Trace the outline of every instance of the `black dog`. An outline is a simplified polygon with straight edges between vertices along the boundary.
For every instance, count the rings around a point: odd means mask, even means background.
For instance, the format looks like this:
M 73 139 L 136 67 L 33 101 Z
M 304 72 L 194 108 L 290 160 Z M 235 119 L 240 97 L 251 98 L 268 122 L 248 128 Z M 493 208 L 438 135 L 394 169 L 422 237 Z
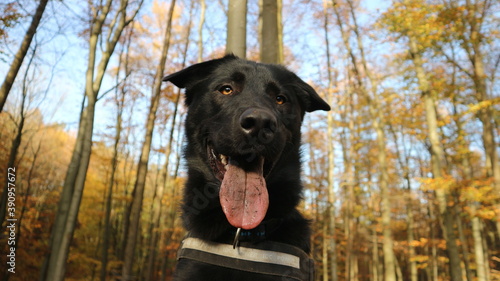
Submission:
M 194 65 L 164 78 L 181 88 L 186 88 L 186 104 L 188 108 L 186 127 L 187 144 L 185 150 L 188 169 L 188 175 L 182 207 L 182 219 L 188 235 L 180 250 L 174 280 L 253 280 L 307 280 L 311 275 L 311 265 L 306 253 L 310 252 L 310 223 L 295 209 L 301 198 L 300 128 L 305 112 L 330 109 L 329 105 L 319 97 L 313 88 L 282 66 L 251 62 L 230 55 Z

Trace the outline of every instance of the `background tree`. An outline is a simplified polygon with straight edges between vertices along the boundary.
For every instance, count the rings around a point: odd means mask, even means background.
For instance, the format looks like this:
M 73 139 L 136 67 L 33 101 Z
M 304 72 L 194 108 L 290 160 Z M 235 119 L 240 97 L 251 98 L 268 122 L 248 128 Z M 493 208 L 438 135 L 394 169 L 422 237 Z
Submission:
M 135 251 L 139 228 L 139 223 L 142 207 L 147 171 L 156 116 L 160 100 L 162 80 L 164 76 L 165 64 L 170 44 L 171 29 L 173 14 L 175 6 L 175 0 L 170 3 L 168 16 L 168 20 L 161 49 L 161 56 L 156 71 L 152 91 L 150 107 L 147 117 L 145 135 L 137 168 L 137 176 L 132 195 L 132 202 L 130 208 L 130 222 L 129 227 L 126 231 L 129 233 L 127 238 L 124 254 L 124 263 L 122 271 L 122 279 L 129 280 L 132 276 L 133 263 L 135 256 Z
M 101 266 L 100 277 L 101 281 L 105 281 L 107 276 L 107 269 L 111 234 L 111 213 L 113 205 L 113 188 L 116 184 L 116 177 L 118 165 L 119 149 L 120 142 L 122 138 L 123 124 L 123 118 L 128 89 L 127 80 L 131 76 L 131 71 L 129 65 L 129 61 L 128 50 L 133 33 L 133 28 L 129 28 L 126 33 L 126 37 L 120 51 L 119 60 L 116 76 L 116 83 L 117 87 L 115 88 L 113 100 L 116 105 L 116 122 L 112 156 L 111 159 L 111 169 L 105 195 L 106 193 L 105 205 L 104 224 L 102 234 L 102 247 Z M 121 71 L 124 74 L 123 83 L 119 80 Z
M 2 111 L 6 101 L 8 95 L 11 89 L 15 79 L 21 67 L 23 61 L 29 49 L 29 47 L 32 41 L 42 17 L 48 2 L 48 0 L 40 0 L 40 1 L 33 17 L 30 25 L 16 54 L 13 61 L 10 66 L 9 70 L 0 89 L 0 112 Z
M 283 59 L 282 50 L 280 42 L 282 38 L 280 31 L 281 22 L 279 21 L 281 12 L 279 2 L 278 0 L 260 0 L 260 22 L 259 26 L 260 32 L 260 61 L 264 63 L 282 63 Z
M 383 101 L 383 97 L 379 98 L 379 82 L 368 67 L 368 63 L 365 56 L 365 50 L 357 22 L 353 1 L 347 0 L 348 10 L 351 16 L 352 26 L 359 53 L 359 57 L 355 54 L 348 37 L 348 31 L 344 30 L 344 26 L 337 3 L 334 3 L 333 6 L 344 45 L 351 61 L 351 66 L 355 93 L 359 95 L 366 100 L 369 112 L 372 119 L 372 125 L 376 135 L 378 162 L 380 175 L 379 176 L 379 183 L 381 194 L 381 216 L 383 231 L 384 275 L 384 280 L 391 281 L 396 281 L 396 275 L 395 269 L 397 260 L 394 254 L 392 232 L 390 225 L 391 215 L 391 208 L 389 198 L 389 188 L 388 159 L 386 151 L 385 117 L 383 115 L 382 106 L 380 100 Z
M 132 11 L 131 15 L 127 15 L 128 0 L 121 0 L 118 7 L 113 7 L 113 0 L 108 0 L 105 4 L 93 7 L 92 23 L 90 27 L 88 64 L 86 75 L 84 103 L 83 103 L 76 143 L 63 187 L 57 216 L 52 231 L 51 250 L 41 274 L 41 280 L 63 280 L 66 267 L 66 262 L 77 219 L 91 153 L 92 137 L 94 123 L 95 107 L 106 68 L 124 29 L 133 19 L 139 10 L 142 2 Z M 112 8 L 116 8 L 114 19 L 110 21 L 109 32 L 106 38 L 103 33 L 103 27 L 109 18 Z M 99 64 L 96 66 L 99 40 L 105 41 L 105 48 L 101 54 Z
M 327 131 L 328 153 L 328 169 L 327 173 L 328 185 L 328 202 L 327 213 L 329 220 L 328 224 L 325 223 L 325 227 L 328 231 L 323 238 L 326 241 L 330 241 L 324 247 L 323 268 L 323 280 L 338 281 L 337 259 L 338 261 L 336 239 L 336 220 L 335 203 L 336 199 L 334 182 L 335 171 L 334 138 L 333 134 L 334 122 L 333 112 L 327 112 Z M 334 104 L 334 91 L 335 81 L 337 74 L 332 73 L 332 69 L 329 32 L 329 21 L 328 2 L 323 0 L 324 23 L 325 51 L 326 51 L 328 87 L 326 88 L 327 92 L 328 102 L 330 105 Z M 328 264 L 330 258 L 331 278 L 329 278 L 328 271 Z M 327 240 L 326 234 L 329 236 Z
M 247 0 L 229 0 L 228 6 L 227 19 L 227 25 L 226 48 L 226 54 L 232 53 L 237 56 L 241 58 L 246 58 L 246 49 L 247 43 L 246 38 L 247 34 L 246 30 L 247 22 Z

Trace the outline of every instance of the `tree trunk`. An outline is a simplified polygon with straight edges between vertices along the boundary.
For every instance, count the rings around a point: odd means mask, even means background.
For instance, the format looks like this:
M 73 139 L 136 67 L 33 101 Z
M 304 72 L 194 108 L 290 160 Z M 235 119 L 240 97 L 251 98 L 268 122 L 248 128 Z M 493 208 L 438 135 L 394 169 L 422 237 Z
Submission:
M 26 90 L 23 90 L 21 103 L 20 108 L 20 119 L 17 125 L 17 129 L 15 137 L 12 141 L 11 144 L 8 163 L 7 164 L 7 168 L 15 168 L 15 163 L 17 156 L 22 140 L 24 126 L 26 118 L 25 109 L 26 111 L 26 102 L 27 94 Z M 8 195 L 9 181 L 5 180 L 4 186 L 0 203 L 0 226 L 4 226 L 3 225 L 6 219 L 7 203 Z
M 99 90 L 109 61 L 123 30 L 136 15 L 142 3 L 140 2 L 132 17 L 127 20 L 126 13 L 128 1 L 122 0 L 115 19 L 109 29 L 111 33 L 107 37 L 106 43 L 99 63 L 96 67 L 96 62 L 99 37 L 103 36 L 102 27 L 110 11 L 112 0 L 108 1 L 96 14 L 92 24 L 89 42 L 89 53 L 85 89 L 85 97 L 87 104 L 81 114 L 79 128 L 72 157 L 68 169 L 63 187 L 55 222 L 52 230 L 48 260 L 41 270 L 41 280 L 59 281 L 64 279 L 67 258 L 76 223 L 86 177 L 91 152 L 95 107 Z
M 278 14 L 278 0 L 262 0 L 262 6 L 260 7 L 261 17 L 261 26 L 260 30 L 261 34 L 260 55 L 260 61 L 263 63 L 273 63 L 275 64 L 280 63 L 280 59 L 283 55 L 280 55 L 279 32 L 279 27 L 280 23 L 278 21 L 279 17 Z
M 372 233 L 372 276 L 371 280 L 374 281 L 378 281 L 379 279 L 379 275 L 381 274 L 379 269 L 380 263 L 379 259 L 378 246 L 378 237 L 377 233 L 376 228 L 373 228 Z
M 19 249 L 19 241 L 21 240 L 22 232 L 23 219 L 27 209 L 29 197 L 31 192 L 31 182 L 33 174 L 35 167 L 36 160 L 41 147 L 41 142 L 39 142 L 37 149 L 34 153 L 33 160 L 30 167 L 28 174 L 27 181 L 27 187 L 24 195 L 23 206 L 19 215 L 16 228 L 17 228 L 14 245 L 15 249 Z M 13 274 L 5 270 L 2 281 L 8 281 Z
M 128 232 L 128 236 L 124 253 L 124 264 L 122 270 L 122 280 L 129 280 L 133 279 L 132 272 L 133 263 L 135 255 L 135 251 L 139 228 L 140 216 L 142 209 L 143 198 L 150 152 L 156 115 L 161 95 L 161 85 L 164 74 L 165 65 L 169 48 L 172 20 L 176 1 L 173 0 L 170 5 L 167 26 L 165 30 L 164 39 L 162 44 L 161 57 L 158 65 L 156 71 L 152 94 L 150 107 L 146 123 L 146 131 L 137 170 L 137 176 L 134 188 L 133 196 L 131 206 L 129 229 L 124 230 Z
M 81 147 L 81 156 L 78 167 L 75 170 L 76 174 L 74 182 L 73 192 L 70 194 L 66 193 L 66 198 L 64 192 L 61 198 L 66 208 L 66 213 L 62 214 L 58 212 L 53 231 L 59 238 L 52 241 L 51 251 L 46 280 L 62 281 L 64 278 L 67 256 L 69 252 L 69 248 L 77 218 L 79 208 L 82 196 L 86 173 L 89 164 L 92 140 L 92 131 L 94 119 L 95 104 L 96 100 L 92 97 L 88 99 L 89 103 L 83 115 L 82 122 L 79 124 L 84 128 L 82 137 L 77 138 L 77 145 Z M 68 188 L 65 183 L 63 189 Z M 59 218 L 61 215 L 64 217 Z
M 226 48 L 226 53 L 229 54 L 231 53 L 241 58 L 246 58 L 246 36 L 247 14 L 247 0 L 229 0 L 227 29 Z
M 81 159 L 87 157 L 91 157 L 83 154 L 83 143 L 88 130 L 87 125 L 90 113 L 92 122 L 93 122 L 93 111 L 89 113 L 90 105 L 84 108 L 86 101 L 89 95 L 93 97 L 93 75 L 95 64 L 97 48 L 97 42 L 101 32 L 102 25 L 108 13 L 112 1 L 108 0 L 105 6 L 102 7 L 101 14 L 95 20 L 89 40 L 89 52 L 88 65 L 86 75 L 86 82 L 81 114 L 79 123 L 79 127 L 72 155 L 67 172 L 59 202 L 55 220 L 51 233 L 50 248 L 51 250 L 48 255 L 46 262 L 41 271 L 41 275 L 40 280 L 52 280 L 45 275 L 55 274 L 56 255 L 58 255 L 64 227 L 71 202 L 71 198 L 75 188 L 75 183 L 78 172 L 78 168 L 82 165 Z
M 115 137 L 115 141 L 113 149 L 113 154 L 111 162 L 111 171 L 110 177 L 108 181 L 106 192 L 105 206 L 105 210 L 104 227 L 102 235 L 102 251 L 101 262 L 100 281 L 106 281 L 107 272 L 108 254 L 110 233 L 111 227 L 110 221 L 112 205 L 112 198 L 113 188 L 115 180 L 115 175 L 118 159 L 118 145 L 120 140 L 121 128 L 121 112 L 119 112 L 117 118 Z
M 457 218 L 456 222 L 457 222 L 458 237 L 460 242 L 461 242 L 461 247 L 462 253 L 464 257 L 464 263 L 466 280 L 468 281 L 472 281 L 473 280 L 470 268 L 469 258 L 469 248 L 467 244 L 467 239 L 464 233 L 462 222 L 460 218 Z M 457 207 L 455 207 L 455 212 L 459 211 Z M 459 201 L 456 198 L 455 201 Z
M 483 52 L 481 44 L 485 44 L 481 32 L 481 26 L 485 20 L 486 11 L 479 11 L 477 7 L 482 6 L 477 3 L 471 4 L 470 0 L 466 0 L 467 8 L 471 10 L 463 13 L 463 19 L 468 25 L 470 33 L 470 37 L 463 36 L 463 40 L 467 40 L 470 42 L 464 42 L 463 46 L 469 55 L 468 57 L 472 66 L 472 79 L 474 83 L 476 95 L 478 103 L 484 102 L 488 100 L 487 85 L 487 76 L 485 72 Z M 494 132 L 494 125 L 492 120 L 493 113 L 490 105 L 478 111 L 478 116 L 483 125 L 482 138 L 487 160 L 486 165 L 488 169 L 488 176 L 493 177 L 494 182 L 494 186 L 498 195 L 500 195 L 500 166 Z M 484 1 L 483 5 L 488 5 L 488 1 Z
M 205 20 L 206 4 L 205 0 L 200 0 L 200 16 L 198 28 L 198 56 L 197 63 L 202 62 L 203 58 L 203 27 Z
M 492 120 L 494 114 L 491 108 L 489 106 L 481 109 L 478 113 L 478 116 L 482 124 L 482 138 L 485 151 L 486 160 L 487 176 L 492 177 L 494 190 L 497 196 L 500 196 L 500 165 L 494 131 L 494 124 Z M 473 72 L 473 81 L 475 86 L 478 103 L 484 102 L 488 100 L 488 96 L 486 82 L 486 78 L 483 61 L 483 57 L 481 51 L 481 46 L 476 46 L 477 44 L 473 38 L 474 54 L 471 59 L 471 62 L 474 67 Z M 496 220 L 496 224 L 498 237 L 500 240 L 500 220 Z M 497 199 L 496 206 L 500 210 L 500 200 Z
M 413 245 L 414 240 L 415 242 L 414 233 L 414 222 L 412 206 L 411 200 L 411 189 L 412 188 L 408 187 L 408 192 L 407 196 L 409 197 L 408 200 L 407 207 L 408 225 L 407 229 L 408 233 L 407 239 L 409 244 L 409 249 L 408 258 L 410 265 L 409 275 L 410 277 L 410 281 L 417 281 L 418 279 L 418 275 L 417 264 L 415 260 L 415 248 Z M 409 182 L 409 179 L 406 181 Z
M 153 199 L 152 212 L 151 236 L 149 247 L 150 252 L 148 256 L 146 276 L 145 275 L 145 280 L 156 280 L 155 276 L 153 276 L 153 270 L 156 263 L 156 258 L 158 251 L 158 243 L 160 239 L 161 227 L 161 216 L 164 212 L 165 205 L 161 202 L 164 196 L 166 188 L 172 186 L 170 174 L 170 161 L 169 161 L 172 151 L 172 144 L 173 144 L 179 105 L 181 93 L 180 88 L 177 91 L 172 119 L 167 146 L 165 154 L 165 163 L 162 171 L 160 184 L 157 190 L 157 196 Z M 189 22 L 187 28 L 186 40 L 184 46 L 184 54 L 186 54 L 189 46 L 194 6 L 194 1 L 192 1 L 190 11 Z M 185 55 L 184 57 L 183 64 L 185 64 Z
M 283 32 L 283 28 L 282 11 L 283 3 L 282 5 L 282 0 L 276 0 L 277 2 L 277 23 L 278 35 L 277 33 L 278 41 L 278 62 L 279 64 L 283 64 L 284 60 L 284 53 Z
M 176 204 L 172 201 L 170 206 L 167 210 L 167 214 L 165 214 L 166 206 L 162 205 L 160 211 L 161 222 L 160 223 L 163 227 L 163 229 L 172 229 L 172 231 L 163 231 L 160 236 L 158 244 L 160 248 L 167 248 L 166 245 L 172 242 L 168 240 L 174 232 L 175 223 L 175 219 L 177 215 L 176 208 Z M 175 198 L 176 194 L 176 185 L 174 182 L 177 178 L 180 160 L 180 149 L 177 149 L 177 157 L 176 166 L 173 172 L 173 179 L 167 178 L 168 174 L 165 175 L 164 183 L 168 198 Z M 171 147 L 173 140 L 173 133 L 176 131 L 182 136 L 181 132 L 183 123 L 179 121 L 175 130 L 176 116 L 178 115 L 179 104 L 181 96 L 181 89 L 178 89 L 176 93 L 175 110 L 170 134 L 169 145 L 169 151 L 172 151 Z M 161 257 L 160 266 L 161 276 L 160 280 L 166 280 L 167 274 L 166 272 L 168 264 L 168 250 L 161 251 Z M 183 60 L 182 59 L 181 69 L 186 68 L 187 55 L 190 39 L 187 35 L 182 56 Z M 182 138 L 177 142 L 181 147 L 183 142 Z M 164 163 L 169 166 L 170 166 L 170 163 Z M 182 120 L 181 116 L 178 118 Z
M 429 83 L 425 74 L 421 57 L 415 39 L 410 33 L 408 36 L 409 42 L 409 49 L 415 68 L 420 90 L 424 99 L 425 113 L 429 140 L 431 145 L 432 167 L 432 172 L 435 179 L 441 179 L 444 163 L 444 153 L 441 144 L 438 129 L 434 97 L 431 94 Z M 435 191 L 438 202 L 440 217 L 443 227 L 443 232 L 447 247 L 446 251 L 449 259 L 450 276 L 452 281 L 462 281 L 462 271 L 459 251 L 456 242 L 456 237 L 454 229 L 454 217 L 451 209 L 448 205 L 448 194 L 440 188 Z
M 345 198 L 346 200 L 344 220 L 344 234 L 346 241 L 345 252 L 345 272 L 344 270 L 346 280 L 352 280 L 352 270 L 353 240 L 354 240 L 352 231 L 352 216 L 353 210 L 352 206 L 354 202 L 352 202 L 353 197 L 352 194 L 354 182 L 353 167 L 350 167 L 351 171 L 347 174 L 348 176 L 348 181 L 345 187 Z M 347 171 L 348 165 L 345 170 Z M 350 162 L 349 165 L 353 165 Z M 351 153 L 348 155 L 352 155 Z
M 33 17 L 32 21 L 16 54 L 3 83 L 0 89 L 0 112 L 2 112 L 4 106 L 8 95 L 18 73 L 21 67 L 23 61 L 28 51 L 29 47 L 36 32 L 38 26 L 40 22 L 46 7 L 48 0 L 40 0 L 39 4 Z
M 431 255 L 431 281 L 438 281 L 439 273 L 438 259 L 436 242 L 431 242 L 430 245 L 431 251 L 430 249 Z M 435 219 L 433 208 L 434 208 L 431 204 L 430 206 L 429 204 L 428 209 L 429 218 L 431 222 L 431 224 L 429 224 L 429 231 L 430 241 L 436 241 L 437 238 L 435 228 L 433 223 Z
M 23 132 L 26 119 L 26 113 L 28 106 L 26 103 L 28 97 L 27 82 L 27 77 L 34 58 L 35 50 L 29 61 L 28 65 L 24 74 L 22 92 L 22 97 L 20 107 L 19 122 L 17 125 L 17 130 L 16 135 L 11 144 L 7 169 L 13 168 L 16 169 L 16 161 L 20 146 L 22 142 Z M 33 161 L 30 168 L 27 180 L 28 183 L 24 200 L 24 204 L 19 216 L 17 226 L 16 225 L 17 230 L 14 247 L 19 249 L 19 239 L 20 241 L 22 221 L 28 204 L 28 198 L 31 188 L 31 181 L 32 175 L 35 165 L 36 159 L 40 150 L 41 145 L 39 142 L 37 150 L 34 155 Z M 0 226 L 2 226 L 4 221 L 6 218 L 7 205 L 9 181 L 5 179 L 5 184 L 0 206 Z M 8 281 L 11 275 L 8 271 L 5 271 L 4 277 L 4 281 Z
M 462 69 L 471 79 L 474 85 L 475 95 L 478 104 L 486 102 L 491 99 L 488 94 L 487 83 L 488 78 L 485 71 L 483 51 L 485 42 L 485 35 L 481 33 L 484 25 L 488 21 L 485 19 L 488 14 L 494 13 L 492 2 L 487 0 L 471 2 L 470 0 L 465 0 L 465 10 L 461 12 L 461 19 L 459 19 L 465 27 L 459 37 L 460 45 L 467 54 L 471 69 Z M 497 196 L 500 196 L 500 164 L 495 137 L 495 125 L 493 120 L 494 116 L 492 105 L 482 107 L 477 113 L 477 117 L 482 122 L 482 138 L 485 151 L 485 163 L 487 176 L 493 178 L 493 186 Z M 498 239 L 500 239 L 500 220 L 496 220 L 496 224 Z M 448 58 L 456 67 L 461 64 L 456 60 Z M 498 199 L 495 207 L 500 209 L 500 203 Z
M 329 232 L 328 255 L 330 257 L 331 281 L 338 281 L 337 263 L 336 234 L 335 236 L 336 228 L 335 222 L 336 217 L 335 206 L 334 175 L 335 164 L 334 159 L 334 148 L 333 129 L 334 125 L 333 112 L 327 112 L 327 132 L 328 154 L 328 165 L 327 169 L 328 189 L 328 209 L 327 207 L 329 221 L 328 223 L 330 232 Z M 330 105 L 334 105 L 333 94 L 333 88 L 334 84 L 330 59 L 330 49 L 328 23 L 328 13 L 326 0 L 324 0 L 324 5 L 323 9 L 324 13 L 324 31 L 326 50 L 328 79 L 327 98 Z M 323 276 L 328 276 L 326 271 Z M 277 23 L 280 27 L 281 22 Z
M 415 254 L 416 256 L 415 247 L 413 244 L 414 240 L 414 221 L 413 208 L 412 195 L 411 180 L 409 168 L 410 167 L 409 158 L 406 151 L 406 147 L 403 147 L 403 152 L 402 154 L 397 144 L 395 147 L 398 161 L 399 163 L 399 169 L 401 169 L 403 173 L 403 177 L 406 184 L 406 200 L 407 230 L 408 253 L 409 269 L 409 273 L 410 281 L 418 281 L 418 275 L 417 264 L 415 260 Z M 396 131 L 394 130 L 393 126 L 390 126 L 389 129 L 393 136 L 395 144 L 399 143 Z
M 113 187 L 115 183 L 115 177 L 118 161 L 118 147 L 120 142 L 122 129 L 122 118 L 126 92 L 124 88 L 118 90 L 115 98 L 117 108 L 116 121 L 116 125 L 113 149 L 113 153 L 111 161 L 111 169 L 106 191 L 105 208 L 104 229 L 102 235 L 102 251 L 101 262 L 100 281 L 106 281 L 107 271 L 109 240 L 111 233 L 111 221 L 112 199 Z M 128 74 L 128 68 L 125 64 L 125 73 Z M 122 94 L 118 96 L 118 91 Z M 119 65 L 118 69 L 120 69 Z
M 381 195 L 381 218 L 383 242 L 384 266 L 385 270 L 384 279 L 386 281 L 396 281 L 396 274 L 395 270 L 396 266 L 396 258 L 394 254 L 392 233 L 391 226 L 391 208 L 389 198 L 389 194 L 387 166 L 387 158 L 385 150 L 385 146 L 386 138 L 382 123 L 381 108 L 370 103 L 369 107 L 372 117 L 377 116 L 373 119 L 372 124 L 376 132 L 376 137 L 378 149 L 378 163 L 380 166 L 380 175 L 379 184 Z
M 472 218 L 472 230 L 474 245 L 474 250 L 476 265 L 477 281 L 487 281 L 488 279 L 486 273 L 486 261 L 484 253 L 483 244 L 482 239 L 480 222 L 479 218 L 476 213 L 477 207 L 473 204 L 471 204 Z
M 326 220 L 324 220 L 322 230 L 322 271 L 323 281 L 329 281 L 328 268 L 328 244 L 330 243 L 327 243 L 329 239 L 327 238 L 329 234 L 328 233 L 328 226 Z
M 384 273 L 385 281 L 396 281 L 395 265 L 396 260 L 393 249 L 393 243 L 392 232 L 390 224 L 391 220 L 391 210 L 389 198 L 389 193 L 386 150 L 385 146 L 386 140 L 384 128 L 384 120 L 382 108 L 376 98 L 377 92 L 377 83 L 371 74 L 370 70 L 367 66 L 367 62 L 364 54 L 364 50 L 356 18 L 352 1 L 348 0 L 347 2 L 349 6 L 353 22 L 353 30 L 356 36 L 357 44 L 360 52 L 361 62 L 364 72 L 369 79 L 371 85 L 370 90 L 370 94 L 358 68 L 358 64 L 357 59 L 353 51 L 336 3 L 332 3 L 337 19 L 337 23 L 341 32 L 341 36 L 350 58 L 356 82 L 355 86 L 357 90 L 367 101 L 372 121 L 372 125 L 376 134 L 376 140 L 378 151 L 378 161 L 380 174 L 379 181 L 381 196 L 381 216 L 383 240 L 384 265 L 385 269 Z
M 346 280 L 354 280 L 352 274 L 354 265 L 352 263 L 354 236 L 355 234 L 352 213 L 353 215 L 353 206 L 355 203 L 354 187 L 356 184 L 356 172 L 357 167 L 355 163 L 358 157 L 354 148 L 356 127 L 355 126 L 354 117 L 353 94 L 349 94 L 346 103 L 346 111 L 348 115 L 343 117 L 343 121 L 348 124 L 348 130 L 350 133 L 347 139 L 343 139 L 342 143 L 343 160 L 345 169 L 345 173 L 347 176 L 346 180 L 343 185 L 345 195 L 344 212 L 344 235 L 346 240 L 345 267 L 344 273 Z M 344 138 L 348 134 L 344 131 Z

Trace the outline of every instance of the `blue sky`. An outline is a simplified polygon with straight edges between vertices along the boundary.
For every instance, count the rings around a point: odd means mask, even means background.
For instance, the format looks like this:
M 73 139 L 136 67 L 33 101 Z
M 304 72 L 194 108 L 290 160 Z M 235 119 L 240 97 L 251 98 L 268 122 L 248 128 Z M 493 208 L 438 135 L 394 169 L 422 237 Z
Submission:
M 50 1 L 35 40 L 39 44 L 36 61 L 38 65 L 33 74 L 35 87 L 38 97 L 45 88 L 50 89 L 39 106 L 43 113 L 45 123 L 55 123 L 64 124 L 69 133 L 76 135 L 84 88 L 88 52 L 84 38 L 77 36 L 83 30 L 82 19 L 86 9 L 84 1 Z M 283 15 L 284 33 L 284 44 L 293 54 L 295 60 L 284 62 L 304 80 L 316 84 L 324 83 L 326 76 L 324 68 L 325 46 L 322 27 L 323 21 L 320 10 L 315 15 L 314 10 L 321 9 L 322 4 L 320 0 L 306 3 L 298 0 L 284 1 Z M 226 34 L 226 17 L 223 11 L 226 6 L 218 1 L 207 1 L 206 22 L 204 28 L 204 54 L 207 58 L 214 50 L 224 49 Z M 102 140 L 105 134 L 113 134 L 115 106 L 102 100 L 97 103 L 94 132 L 94 141 Z M 131 141 L 137 145 L 141 142 L 148 108 L 150 89 L 144 89 L 145 97 L 139 101 L 132 110 L 131 125 L 135 130 Z M 249 1 L 248 8 L 247 41 L 249 53 L 258 49 L 257 24 L 258 7 L 256 1 Z M 9 32 L 11 41 L 7 53 L 14 53 L 23 36 L 28 23 L 24 21 Z M 196 45 L 198 21 L 196 17 L 193 23 L 192 40 L 188 61 L 195 62 L 198 50 Z M 331 43 L 331 51 L 334 57 L 339 57 L 344 55 L 335 42 L 340 38 L 339 31 L 332 27 L 330 31 Z M 390 1 L 363 1 L 367 4 L 366 11 L 384 10 Z M 190 0 L 178 0 L 177 4 L 182 15 L 181 20 L 186 21 L 189 14 Z M 325 113 L 316 112 L 307 117 L 306 121 L 317 126 L 324 126 L 320 120 L 326 120 Z M 0 63 L 0 76 L 5 76 L 11 57 L 5 57 L 5 61 Z M 152 1 L 146 1 L 138 17 L 151 13 Z M 101 88 L 101 94 L 112 87 L 114 83 L 106 77 Z M 157 130 L 155 134 L 154 148 L 165 144 Z M 15 88 L 8 100 L 11 106 L 18 101 Z M 373 17 L 361 12 L 360 22 L 373 21 Z M 34 11 L 35 7 L 33 3 L 27 2 L 26 9 Z M 308 12 L 297 11 L 298 3 Z M 333 60 L 336 68 L 344 67 Z M 112 59 L 109 67 L 116 65 L 116 61 Z M 131 148 L 134 152 L 139 153 L 139 148 Z M 158 159 L 151 159 L 155 164 Z
M 36 62 L 38 66 L 34 71 L 32 84 L 38 94 L 48 88 L 48 93 L 41 102 L 40 106 L 46 123 L 64 123 L 69 132 L 76 132 L 78 125 L 84 86 L 84 77 L 87 63 L 86 59 L 88 54 L 84 38 L 77 36 L 83 28 L 81 18 L 85 11 L 85 2 L 68 2 L 50 1 L 35 40 L 38 45 Z M 325 50 L 322 26 L 322 18 L 318 18 L 312 11 L 321 6 L 321 1 L 310 2 L 299 6 L 312 12 L 302 13 L 302 18 L 296 18 L 298 0 L 284 2 L 283 19 L 285 36 L 284 41 L 285 47 L 291 50 L 296 60 L 284 62 L 297 73 L 307 82 L 322 83 L 327 74 L 323 71 Z M 224 48 L 226 33 L 226 18 L 223 11 L 223 7 L 219 1 L 208 1 L 206 24 L 204 28 L 204 53 L 206 57 L 214 50 Z M 110 104 L 100 100 L 97 105 L 94 134 L 96 139 L 114 125 L 114 107 Z M 258 8 L 255 1 L 249 1 L 247 33 L 248 51 L 255 50 L 258 44 L 256 23 Z M 9 31 L 9 40 L 7 54 L 15 53 L 29 21 L 24 21 Z M 144 125 L 149 101 L 147 97 L 151 89 L 145 89 L 146 98 L 139 102 L 134 110 L 134 121 L 139 128 Z M 390 1 L 365 1 L 367 11 L 384 10 Z M 339 38 L 338 30 L 332 28 L 330 32 L 332 53 L 336 56 L 343 55 L 334 40 Z M 186 0 L 178 0 L 177 4 L 182 12 L 182 21 L 188 17 L 190 1 Z M 5 75 L 12 56 L 3 56 L 4 61 L 0 62 L 0 77 Z M 147 0 L 138 17 L 151 12 L 151 2 Z M 196 42 L 192 42 L 190 48 L 190 60 L 194 61 L 197 53 Z M 104 80 L 101 93 L 113 87 L 113 82 L 108 79 Z M 16 101 L 16 93 L 19 89 L 19 83 L 9 98 L 10 106 Z M 375 20 L 372 16 L 360 13 L 360 22 Z M 26 10 L 35 10 L 35 5 L 30 2 L 26 2 Z M 197 30 L 192 31 L 193 40 L 197 40 Z M 117 63 L 112 59 L 110 67 Z M 192 27 L 197 28 L 196 19 Z M 48 81 L 52 81 L 49 86 Z

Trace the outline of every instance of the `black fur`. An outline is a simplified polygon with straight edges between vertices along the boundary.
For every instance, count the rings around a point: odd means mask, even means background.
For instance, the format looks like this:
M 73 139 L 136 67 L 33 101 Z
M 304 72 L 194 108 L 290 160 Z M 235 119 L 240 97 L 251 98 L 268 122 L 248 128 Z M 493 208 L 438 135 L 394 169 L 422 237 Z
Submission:
M 267 174 L 265 178 L 269 195 L 269 207 L 263 224 L 270 222 L 266 231 L 265 239 L 294 245 L 309 253 L 310 249 L 310 229 L 308 221 L 295 209 L 301 198 L 302 186 L 300 176 L 301 172 L 300 155 L 300 128 L 304 113 L 316 110 L 329 110 L 330 108 L 318 95 L 313 88 L 282 66 L 251 62 L 230 55 L 222 58 L 197 64 L 165 77 L 163 81 L 169 81 L 181 88 L 186 88 L 186 104 L 188 108 L 186 127 L 187 144 L 185 148 L 185 156 L 187 161 L 188 175 L 182 206 L 182 217 L 185 228 L 193 236 L 203 239 L 225 243 L 232 243 L 235 229 L 227 220 L 220 205 L 218 193 L 221 182 L 216 176 L 209 158 L 207 146 L 211 147 L 220 154 L 233 156 L 244 168 L 246 161 L 250 163 L 257 157 L 264 157 L 266 161 L 264 167 Z M 221 268 L 188 260 L 181 260 L 176 269 L 175 280 L 256 280 L 276 280 L 277 277 L 267 276 Z M 250 108 L 258 110 L 270 120 L 267 129 L 251 134 L 242 133 L 242 114 Z M 232 95 L 224 95 L 219 91 L 225 84 L 233 89 Z M 277 103 L 277 95 L 280 101 L 287 100 L 282 104 Z

